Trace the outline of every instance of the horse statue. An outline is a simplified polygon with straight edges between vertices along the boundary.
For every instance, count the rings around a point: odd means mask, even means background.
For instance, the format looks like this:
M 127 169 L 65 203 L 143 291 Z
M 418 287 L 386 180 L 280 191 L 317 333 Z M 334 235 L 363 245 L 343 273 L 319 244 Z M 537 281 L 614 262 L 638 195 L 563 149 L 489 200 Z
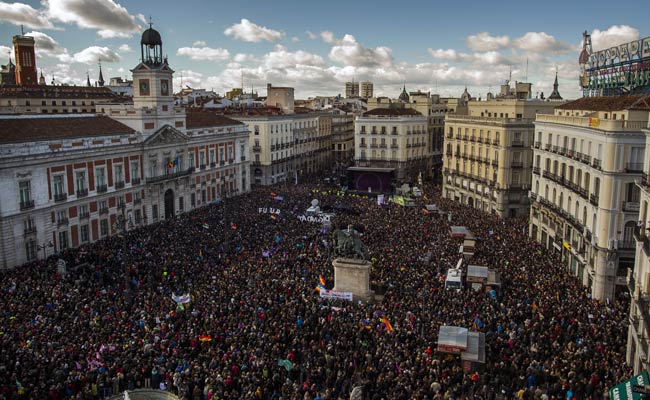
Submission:
M 361 241 L 359 232 L 353 229 L 350 225 L 346 230 L 338 229 L 333 232 L 334 238 L 334 250 L 336 255 L 343 257 L 347 257 L 358 258 L 366 260 L 369 259 L 369 253 L 367 248 L 363 242 Z

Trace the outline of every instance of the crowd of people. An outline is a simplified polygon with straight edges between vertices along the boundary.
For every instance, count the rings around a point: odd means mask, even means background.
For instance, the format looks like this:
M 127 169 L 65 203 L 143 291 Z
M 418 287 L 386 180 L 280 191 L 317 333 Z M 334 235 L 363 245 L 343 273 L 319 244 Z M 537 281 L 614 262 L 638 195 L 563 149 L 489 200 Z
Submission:
M 557 255 L 528 239 L 526 220 L 500 219 L 440 198 L 439 188 L 426 187 L 418 205 L 434 203 L 452 215 L 424 214 L 420 206 L 378 205 L 376 199 L 310 183 L 260 189 L 159 222 L 61 253 L 48 259 L 0 273 L 0 399 L 98 399 L 140 387 L 167 390 L 184 399 L 347 399 L 355 388 L 363 399 L 604 399 L 609 388 L 632 374 L 625 362 L 627 304 L 592 301 L 580 283 L 565 271 Z M 376 303 L 322 299 L 315 289 L 321 275 L 330 289 L 334 279 L 331 230 L 352 225 L 360 232 L 372 259 L 371 281 L 382 289 L 383 301 Z M 479 239 L 471 263 L 497 269 L 503 284 L 496 298 L 480 290 L 444 290 L 445 271 L 457 263 L 460 240 L 449 236 L 450 225 L 466 225 Z M 441 325 L 463 326 L 486 335 L 486 364 L 475 373 L 465 373 L 458 357 L 436 351 L 438 330 Z M 316 220 L 299 219 L 315 197 L 325 207 L 339 207 L 329 227 Z M 68 272 L 59 275 L 56 265 L 59 258 L 66 260 Z M 430 252 L 431 262 L 421 261 Z

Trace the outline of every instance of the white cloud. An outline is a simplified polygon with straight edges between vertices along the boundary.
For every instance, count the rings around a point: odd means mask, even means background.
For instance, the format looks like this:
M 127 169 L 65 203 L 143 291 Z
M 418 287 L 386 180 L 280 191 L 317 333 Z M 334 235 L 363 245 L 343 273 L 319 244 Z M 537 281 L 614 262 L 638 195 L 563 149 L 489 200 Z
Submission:
M 191 45 L 194 47 L 206 47 L 207 45 L 206 41 L 198 40 Z
M 429 48 L 428 51 L 431 56 L 438 59 L 460 62 L 477 63 L 491 65 L 507 65 L 513 62 L 497 51 L 492 51 L 470 54 L 458 52 L 452 49 L 438 49 L 434 50 Z
M 90 65 L 94 65 L 101 61 L 102 62 L 112 63 L 113 62 L 118 62 L 122 59 L 118 54 L 109 48 L 107 47 L 91 46 L 75 54 L 71 57 L 71 61 L 84 64 Z
M 469 49 L 479 52 L 495 51 L 496 50 L 510 46 L 510 38 L 507 36 L 492 36 L 487 32 L 481 32 L 475 35 L 471 35 L 466 38 L 466 44 Z
M 224 30 L 224 35 L 231 36 L 236 39 L 249 42 L 259 42 L 263 40 L 270 41 L 274 41 L 282 39 L 284 33 L 262 26 L 260 26 L 246 19 L 241 19 L 240 23 L 236 23 Z
M 433 49 L 429 48 L 428 51 L 431 56 L 438 59 L 449 60 L 454 61 L 458 61 L 462 59 L 461 53 L 459 53 L 453 49 Z
M 330 31 L 324 31 L 320 33 L 320 35 L 323 41 L 330 44 L 333 44 L 337 42 L 337 40 L 334 36 L 334 34 Z
M 300 50 L 295 52 L 288 51 L 284 46 L 276 45 L 275 49 L 263 57 L 263 66 L 269 69 L 285 69 L 296 68 L 300 66 L 308 66 L 325 67 L 325 63 L 322 57 L 317 55 Z
M 16 3 L 9 3 L 0 1 L 0 21 L 5 21 L 15 25 L 24 25 L 33 29 L 55 29 L 55 27 L 43 12 L 42 10 L 37 10 L 27 4 L 15 2 Z
M 61 59 L 61 57 L 67 57 L 68 55 L 66 49 L 60 46 L 56 40 L 50 36 L 44 33 L 36 31 L 31 31 L 33 32 L 26 33 L 26 36 L 30 36 L 34 38 L 35 42 L 35 50 L 37 57 L 55 57 Z
M 625 25 L 614 25 L 603 31 L 596 29 L 591 33 L 592 47 L 594 51 L 598 51 L 639 39 L 639 31 L 631 26 Z
M 216 49 L 208 47 L 182 47 L 178 49 L 176 54 L 180 56 L 184 56 L 188 57 L 193 60 L 202 61 L 206 60 L 213 61 L 217 61 L 226 60 L 229 58 L 230 54 L 227 49 L 217 48 Z
M 550 53 L 558 54 L 576 50 L 574 46 L 557 40 L 555 37 L 544 32 L 527 32 L 525 35 L 514 40 L 514 45 L 523 50 L 531 52 Z
M 73 23 L 77 25 L 81 28 L 90 29 L 95 29 L 100 37 L 105 38 L 129 37 L 134 33 L 139 32 L 141 29 L 136 20 L 141 20 L 140 16 L 137 17 L 130 14 L 126 8 L 116 3 L 112 0 L 42 0 L 47 13 L 50 17 L 65 23 Z
M 293 36 L 291 40 L 293 44 L 294 43 L 300 42 L 300 40 L 297 36 Z
M 344 65 L 372 67 L 390 67 L 393 63 L 392 51 L 389 47 L 380 46 L 373 49 L 364 47 L 356 41 L 353 35 L 347 34 L 330 49 L 329 58 Z
M 305 32 L 307 36 L 310 40 L 313 40 L 317 38 L 319 36 L 317 35 L 312 32 L 308 30 L 308 31 Z
M 0 62 L 6 62 L 8 59 L 13 58 L 14 51 L 12 47 L 8 47 L 6 46 L 0 45 Z
M 237 63 L 241 63 L 246 62 L 253 61 L 257 60 L 255 56 L 251 54 L 237 53 L 233 58 L 233 60 Z
M 118 50 L 121 52 L 133 52 L 132 48 L 127 44 L 123 44 L 119 46 Z
M 203 83 L 204 81 L 202 73 L 191 70 L 183 70 L 176 73 L 173 80 L 175 91 L 182 87 L 186 87 L 187 86 L 197 88 L 204 88 Z

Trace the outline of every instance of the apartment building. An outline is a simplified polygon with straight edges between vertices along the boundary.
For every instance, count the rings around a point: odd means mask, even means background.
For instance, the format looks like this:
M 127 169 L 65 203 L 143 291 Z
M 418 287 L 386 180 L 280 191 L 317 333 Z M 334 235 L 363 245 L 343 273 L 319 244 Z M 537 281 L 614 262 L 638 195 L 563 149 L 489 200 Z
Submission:
M 636 182 L 641 180 L 645 155 L 645 139 L 642 129 L 647 126 L 650 103 L 648 94 L 605 97 L 587 97 L 559 106 L 552 115 L 538 114 L 535 123 L 535 141 L 533 145 L 534 166 L 531 191 L 530 236 L 551 250 L 561 253 L 563 263 L 589 290 L 594 298 L 614 300 L 625 293 L 628 270 L 634 268 L 635 246 L 634 232 L 639 220 L 640 189 Z
M 467 106 L 467 114 L 450 113 L 445 118 L 445 129 L 443 183 L 443 196 L 460 203 L 502 216 L 524 216 L 530 214 L 528 192 L 530 188 L 532 165 L 532 145 L 534 129 L 533 122 L 536 114 L 550 114 L 561 102 L 548 102 L 529 98 L 530 86 L 515 86 L 526 93 L 514 92 L 506 82 L 500 94 L 496 97 L 489 95 L 487 101 L 470 101 L 469 94 L 464 94 L 462 103 Z

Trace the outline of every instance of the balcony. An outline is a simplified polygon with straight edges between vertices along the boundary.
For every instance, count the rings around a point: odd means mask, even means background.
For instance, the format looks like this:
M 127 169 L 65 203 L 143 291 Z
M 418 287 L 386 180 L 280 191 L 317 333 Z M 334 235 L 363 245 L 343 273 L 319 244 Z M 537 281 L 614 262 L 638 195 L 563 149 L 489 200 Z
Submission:
M 215 168 L 216 166 L 216 162 L 211 162 L 210 164 L 210 168 Z
M 37 229 L 36 226 L 29 226 L 24 229 L 24 235 L 25 237 L 36 234 L 37 233 Z
M 590 203 L 595 206 L 598 206 L 599 198 L 597 195 L 593 194 L 591 194 L 589 198 Z
M 100 184 L 102 185 L 97 185 L 96 189 L 97 193 L 103 193 L 107 192 L 107 185 L 105 184 Z
M 142 203 L 142 199 L 133 199 L 133 204 L 138 205 L 136 204 L 140 204 Z
M 90 214 L 87 210 L 86 212 L 81 212 L 79 215 L 79 219 L 86 219 L 90 218 Z
M 469 140 L 471 142 L 475 142 L 476 140 L 477 139 L 473 136 L 471 136 Z
M 205 170 L 207 169 L 207 165 L 205 164 L 200 164 L 200 170 Z
M 398 135 L 398 132 L 396 130 L 392 130 L 394 131 L 391 131 L 391 135 Z M 450 135 L 449 137 L 451 137 Z M 457 138 L 458 140 L 458 137 Z
M 132 186 L 139 185 L 141 183 L 141 179 L 139 177 L 137 178 L 132 178 L 131 180 L 131 184 Z
M 511 146 L 514 147 L 524 147 L 524 142 L 521 140 L 513 140 Z
M 523 166 L 523 162 L 521 161 L 512 161 L 511 164 L 511 168 L 522 168 Z
M 640 206 L 639 202 L 633 202 L 625 201 L 627 202 L 623 202 L 623 207 L 622 207 L 624 212 L 631 212 L 638 213 L 640 208 Z
M 187 169 L 187 170 L 175 172 L 147 178 L 147 183 L 155 183 L 164 181 L 174 179 L 179 177 L 188 175 L 194 172 L 194 167 L 191 167 Z M 205 167 L 205 165 L 202 166 Z
M 220 166 L 224 166 L 225 164 L 225 160 L 220 160 L 219 164 Z
M 548 142 L 545 146 L 545 150 L 547 151 L 551 151 L 552 149 L 552 145 L 549 143 Z
M 583 198 L 586 200 L 587 198 L 588 200 L 588 193 L 586 189 L 579 187 L 578 188 L 577 193 Z
M 240 158 L 240 162 L 244 162 L 246 161 L 246 157 L 245 156 L 241 156 Z
M 543 177 L 548 179 L 552 179 L 552 175 L 553 175 L 550 171 L 546 170 L 544 170 L 542 175 Z
M 228 161 L 229 164 L 233 164 L 234 163 L 234 159 L 232 158 L 231 157 Z
M 536 166 L 534 167 L 533 168 L 533 174 L 540 175 L 540 167 Z
M 559 151 L 559 146 L 555 145 L 553 146 L 552 147 L 552 152 L 554 153 L 558 153 Z
M 99 215 L 106 214 L 108 214 L 108 207 L 99 207 Z
M 400 147 L 396 144 L 391 144 L 391 148 L 393 149 L 397 149 Z M 450 152 L 448 155 L 451 156 Z
M 492 159 L 491 164 L 493 167 L 497 167 L 498 166 L 498 162 L 497 160 L 493 160 Z
M 125 187 L 125 182 L 122 180 L 115 182 L 115 189 L 121 189 Z
M 59 226 L 59 227 L 64 225 L 68 225 L 69 221 L 68 218 L 62 218 L 57 221 L 57 226 Z
M 568 149 L 567 151 L 566 149 L 566 155 L 571 158 L 574 158 L 576 154 L 575 150 Z
M 374 128 L 371 132 L 371 134 L 376 135 L 377 133 L 377 132 Z
M 478 137 L 477 140 L 477 142 L 482 144 L 484 141 L 482 137 Z
M 635 249 L 636 245 L 636 241 L 632 240 L 619 240 L 618 243 L 618 249 L 622 249 L 629 250 Z
M 587 156 L 589 155 L 583 153 L 579 153 L 580 155 L 580 161 L 585 164 L 589 165 L 591 162 L 591 156 Z
M 567 149 L 564 147 L 559 147 L 558 151 L 558 155 L 559 154 L 563 156 L 567 154 L 566 153 Z
M 88 189 L 77 189 L 77 197 L 84 197 L 88 196 Z
M 261 150 L 261 146 L 257 145 L 254 145 L 253 147 L 253 151 L 256 152 L 260 152 Z
M 534 148 L 536 149 L 540 149 L 542 146 L 542 142 L 538 141 L 534 142 Z
M 493 139 L 492 144 L 492 145 L 496 146 L 500 146 L 500 141 L 497 139 Z
M 56 193 L 55 192 L 54 197 L 55 202 L 59 202 L 64 201 L 67 199 L 67 194 L 65 193 Z
M 545 122 L 565 125 L 585 127 L 603 131 L 632 132 L 637 132 L 647 127 L 647 121 L 613 120 L 609 120 L 589 117 L 571 116 L 562 116 L 550 114 L 537 114 L 536 119 L 536 123 Z
M 625 164 L 625 172 L 636 173 L 643 172 L 643 163 L 634 163 L 628 162 L 630 163 Z
M 593 160 L 592 167 L 598 169 L 598 170 L 602 170 L 601 160 L 599 159 L 594 158 Z
M 34 200 L 26 200 L 20 202 L 20 209 L 21 211 L 26 210 L 33 208 L 34 208 L 35 204 Z

